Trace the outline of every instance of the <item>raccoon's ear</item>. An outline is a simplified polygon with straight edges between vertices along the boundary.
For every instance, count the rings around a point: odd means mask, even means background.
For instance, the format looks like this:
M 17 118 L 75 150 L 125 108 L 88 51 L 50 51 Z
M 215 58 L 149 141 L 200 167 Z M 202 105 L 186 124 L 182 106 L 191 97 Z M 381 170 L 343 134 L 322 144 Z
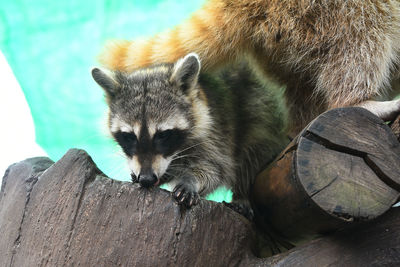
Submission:
M 113 97 L 117 93 L 119 86 L 117 82 L 113 78 L 111 73 L 106 73 L 106 71 L 104 71 L 98 68 L 93 68 L 91 72 L 93 78 L 96 82 L 99 85 L 103 88 L 108 95 L 109 96 Z
M 175 64 L 173 69 L 173 73 L 170 79 L 181 87 L 183 91 L 186 91 L 194 86 L 197 82 L 201 64 L 198 55 L 194 53 L 190 53 L 183 58 L 178 60 Z

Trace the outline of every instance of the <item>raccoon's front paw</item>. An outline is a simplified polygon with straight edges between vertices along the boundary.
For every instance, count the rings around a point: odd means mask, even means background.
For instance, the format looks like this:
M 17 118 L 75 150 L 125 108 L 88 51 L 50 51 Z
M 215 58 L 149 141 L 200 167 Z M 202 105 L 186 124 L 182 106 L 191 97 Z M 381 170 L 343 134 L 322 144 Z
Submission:
M 186 207 L 190 208 L 192 206 L 197 204 L 200 198 L 199 194 L 198 193 L 192 185 L 188 184 L 178 184 L 174 189 L 172 193 L 177 202 L 182 205 L 183 203 Z

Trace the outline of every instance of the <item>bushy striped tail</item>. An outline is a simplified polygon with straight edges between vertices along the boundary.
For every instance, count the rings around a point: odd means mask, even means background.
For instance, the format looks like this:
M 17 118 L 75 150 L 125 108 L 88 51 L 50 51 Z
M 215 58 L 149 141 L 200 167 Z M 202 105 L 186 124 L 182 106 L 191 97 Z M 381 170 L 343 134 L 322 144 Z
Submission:
M 127 71 L 157 63 L 170 62 L 174 62 L 180 58 L 191 52 L 197 53 L 200 57 L 203 69 L 209 69 L 217 66 L 226 61 L 236 57 L 243 49 L 244 40 L 243 27 L 244 23 L 243 19 L 235 13 L 228 12 L 224 2 L 219 0 L 209 2 L 202 8 L 196 12 L 186 21 L 172 29 L 149 38 L 140 40 L 130 41 L 114 41 L 109 43 L 105 48 L 99 59 L 102 64 L 106 67 L 115 70 Z

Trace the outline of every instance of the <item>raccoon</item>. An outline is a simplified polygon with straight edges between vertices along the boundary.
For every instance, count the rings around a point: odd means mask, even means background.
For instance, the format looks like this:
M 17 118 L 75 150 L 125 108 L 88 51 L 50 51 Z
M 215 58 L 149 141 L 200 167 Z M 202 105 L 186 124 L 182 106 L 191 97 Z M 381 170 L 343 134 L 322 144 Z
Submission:
M 258 81 L 245 62 L 211 75 L 200 71 L 201 65 L 198 55 L 191 53 L 173 63 L 160 64 L 136 70 L 130 73 L 120 72 L 108 73 L 97 68 L 92 70 L 93 79 L 104 89 L 109 108 L 109 126 L 111 133 L 126 154 L 131 172 L 132 180 L 139 182 L 142 187 L 157 186 L 168 182 L 173 190 L 173 195 L 179 203 L 189 207 L 197 203 L 199 196 L 204 196 L 222 185 L 232 189 L 234 202 L 248 206 L 250 188 L 258 170 L 273 159 L 284 147 L 288 141 L 285 135 L 285 112 L 279 104 L 278 93 L 273 94 L 274 90 L 267 90 L 268 85 Z
M 131 41 L 116 41 L 107 46 L 100 56 L 101 62 L 110 69 L 119 70 L 129 70 L 165 61 L 173 62 L 190 51 L 198 53 L 202 59 L 204 70 L 213 70 L 242 58 L 249 57 L 252 62 L 251 67 L 259 72 L 264 79 L 272 79 L 286 86 L 285 96 L 290 117 L 289 129 L 292 136 L 298 133 L 309 122 L 324 110 L 337 107 L 356 105 L 386 93 L 395 73 L 399 73 L 400 43 L 400 0 L 330 0 L 326 1 L 302 0 L 207 0 L 202 8 L 193 13 L 189 19 L 172 29 L 146 39 Z

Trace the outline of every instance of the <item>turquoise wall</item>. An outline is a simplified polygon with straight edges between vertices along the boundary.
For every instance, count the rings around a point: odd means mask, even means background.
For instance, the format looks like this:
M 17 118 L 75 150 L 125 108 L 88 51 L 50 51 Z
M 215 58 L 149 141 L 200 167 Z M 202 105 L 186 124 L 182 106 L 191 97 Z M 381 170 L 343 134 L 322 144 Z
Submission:
M 141 36 L 151 35 L 177 24 L 188 16 L 202 4 L 203 0 L 180 1 L 176 0 L 162 0 L 142 1 L 136 0 L 122 1 L 74 0 L 64 1 L 42 0 L 16 0 L 0 2 L 0 48 L 4 54 L 22 88 L 31 110 L 34 122 L 37 141 L 53 160 L 58 160 L 68 149 L 73 147 L 85 149 L 92 157 L 102 171 L 112 178 L 129 181 L 129 174 L 122 153 L 108 135 L 106 127 L 106 107 L 103 97 L 103 93 L 91 78 L 90 69 L 97 65 L 96 56 L 107 39 L 131 39 Z M 230 194 L 223 190 L 211 197 L 215 200 L 230 199 Z

